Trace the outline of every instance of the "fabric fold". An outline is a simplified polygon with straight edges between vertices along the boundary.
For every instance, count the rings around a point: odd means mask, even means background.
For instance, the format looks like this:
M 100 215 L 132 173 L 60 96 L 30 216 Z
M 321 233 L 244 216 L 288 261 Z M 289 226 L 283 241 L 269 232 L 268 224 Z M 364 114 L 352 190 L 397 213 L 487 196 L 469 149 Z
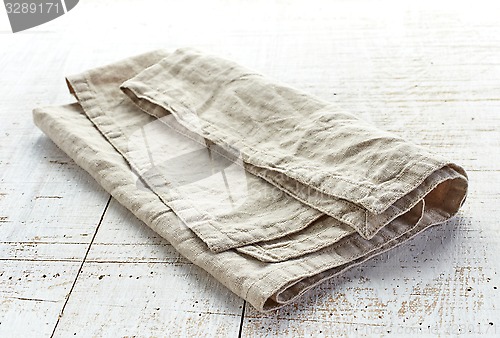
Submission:
M 274 81 L 229 61 L 188 49 L 180 49 L 121 85 L 124 92 L 147 113 L 158 118 L 171 115 L 185 128 L 222 147 L 237 149 L 246 165 L 246 170 L 264 179 L 304 203 L 352 227 L 368 240 L 384 226 L 410 209 L 428 192 L 422 184 L 433 172 L 455 170 L 465 176 L 462 169 L 435 155 L 394 135 L 381 130 L 346 112 L 338 112 L 327 102 Z
M 350 114 L 336 111 L 326 102 L 274 81 L 229 61 L 188 49 L 172 52 L 154 51 L 68 77 L 68 86 L 79 102 L 70 105 L 37 109 L 33 111 L 35 123 L 63 150 L 91 175 L 122 204 L 168 241 L 184 256 L 207 271 L 229 288 L 261 311 L 273 310 L 293 301 L 311 287 L 377 254 L 396 246 L 432 225 L 444 222 L 456 214 L 467 194 L 467 176 L 462 168 L 398 137 L 380 130 Z

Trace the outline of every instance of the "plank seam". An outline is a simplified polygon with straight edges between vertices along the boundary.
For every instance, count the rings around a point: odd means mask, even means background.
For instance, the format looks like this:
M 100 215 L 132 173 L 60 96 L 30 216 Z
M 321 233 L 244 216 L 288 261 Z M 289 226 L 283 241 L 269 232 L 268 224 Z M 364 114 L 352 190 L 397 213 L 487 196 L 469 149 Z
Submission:
M 243 305 L 241 316 L 240 324 L 239 327 L 238 338 L 241 338 L 242 336 L 242 332 L 244 320 L 245 314 L 246 304 L 246 300 L 244 300 Z
M 97 225 L 94 233 L 87 249 L 80 266 L 73 283 L 67 296 L 63 306 L 60 312 L 50 338 L 54 337 L 57 328 L 69 300 L 71 294 L 81 273 L 82 269 L 98 231 L 99 228 L 102 222 L 110 204 L 112 197 L 110 194 L 107 202 L 99 221 Z

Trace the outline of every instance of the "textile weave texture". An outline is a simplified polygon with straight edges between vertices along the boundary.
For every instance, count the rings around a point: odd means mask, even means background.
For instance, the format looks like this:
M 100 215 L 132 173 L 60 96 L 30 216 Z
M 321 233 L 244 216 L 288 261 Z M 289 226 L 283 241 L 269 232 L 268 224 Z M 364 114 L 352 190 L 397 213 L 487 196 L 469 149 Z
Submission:
M 379 129 L 350 113 L 341 111 L 323 100 L 273 80 L 230 61 L 190 49 L 181 49 L 174 52 L 154 51 L 68 77 L 66 83 L 78 102 L 67 105 L 34 109 L 34 123 L 80 166 L 88 172 L 117 200 L 151 228 L 171 243 L 182 255 L 205 270 L 260 311 L 274 310 L 292 301 L 315 285 L 403 242 L 429 227 L 446 221 L 455 215 L 466 198 L 468 182 L 466 173 L 460 166 L 404 139 Z

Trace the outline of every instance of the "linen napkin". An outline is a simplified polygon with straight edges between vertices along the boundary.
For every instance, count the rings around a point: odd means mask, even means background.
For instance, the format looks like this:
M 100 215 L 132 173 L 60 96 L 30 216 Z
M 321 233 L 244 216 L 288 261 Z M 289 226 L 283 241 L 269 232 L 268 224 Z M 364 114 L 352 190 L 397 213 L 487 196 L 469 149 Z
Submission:
M 461 167 L 397 136 L 378 129 L 347 112 L 340 112 L 327 102 L 277 82 L 229 61 L 189 49 L 182 49 L 174 52 L 154 51 L 66 78 L 68 86 L 79 102 L 66 106 L 34 109 L 34 121 L 45 133 L 122 204 L 168 241 L 187 258 L 207 271 L 229 288 L 261 311 L 273 310 L 290 302 L 314 285 L 404 241 L 432 225 L 444 222 L 455 214 L 466 198 L 467 176 Z

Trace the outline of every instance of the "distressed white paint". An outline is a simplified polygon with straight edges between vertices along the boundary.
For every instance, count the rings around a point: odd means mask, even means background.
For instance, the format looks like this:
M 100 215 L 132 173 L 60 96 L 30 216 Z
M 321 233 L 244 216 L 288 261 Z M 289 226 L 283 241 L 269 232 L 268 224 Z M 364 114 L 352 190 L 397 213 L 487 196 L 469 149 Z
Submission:
M 463 334 L 488 337 L 500 334 L 500 310 L 495 302 L 499 291 L 499 246 L 500 98 L 500 26 L 498 5 L 454 2 L 324 1 L 271 2 L 262 0 L 243 3 L 220 0 L 208 2 L 174 2 L 155 0 L 149 2 L 86 0 L 65 16 L 23 33 L 0 32 L 0 122 L 0 337 L 84 335 L 88 336 L 238 336 L 242 314 L 241 336 L 396 336 Z M 382 127 L 432 149 L 464 165 L 471 177 L 470 195 L 460 215 L 443 227 L 435 227 L 413 240 L 318 287 L 292 305 L 275 313 L 259 314 L 234 295 L 186 259 L 114 201 L 106 208 L 108 195 L 31 124 L 32 107 L 70 102 L 63 76 L 155 48 L 192 46 L 220 54 L 335 103 L 340 108 L 359 114 Z

